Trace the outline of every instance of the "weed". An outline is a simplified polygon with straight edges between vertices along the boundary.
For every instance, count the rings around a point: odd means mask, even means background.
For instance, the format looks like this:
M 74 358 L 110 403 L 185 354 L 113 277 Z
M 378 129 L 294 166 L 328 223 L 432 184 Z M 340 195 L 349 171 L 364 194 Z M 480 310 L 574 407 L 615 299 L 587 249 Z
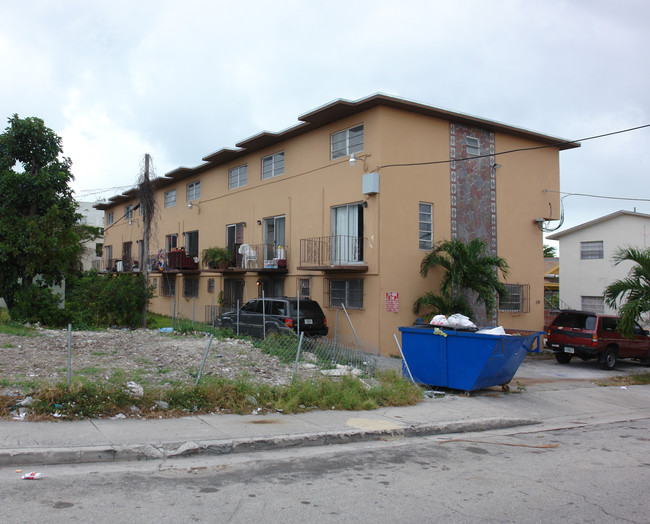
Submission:
M 617 386 L 640 385 L 646 385 L 650 384 L 650 372 L 644 372 L 642 373 L 638 373 L 621 376 L 614 377 L 604 382 L 597 383 L 601 386 Z
M 13 348 L 17 347 L 15 345 L 10 343 L 3 344 L 5 345 L 0 346 L 0 348 Z
M 75 369 L 75 374 L 82 375 L 99 375 L 103 370 L 104 369 L 92 366 L 88 366 L 88 367 L 83 368 L 76 370 Z M 67 372 L 67 367 L 66 370 Z

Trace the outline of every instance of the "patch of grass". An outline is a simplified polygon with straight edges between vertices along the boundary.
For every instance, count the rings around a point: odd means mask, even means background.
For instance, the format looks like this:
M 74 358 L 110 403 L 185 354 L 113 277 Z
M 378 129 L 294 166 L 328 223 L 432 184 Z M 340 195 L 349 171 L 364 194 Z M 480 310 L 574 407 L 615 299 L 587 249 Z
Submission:
M 4 323 L 0 323 L 0 333 L 17 336 L 33 337 L 40 336 L 35 328 L 26 326 L 22 324 L 13 321 L 9 321 Z
M 74 370 L 74 373 L 80 375 L 97 375 L 105 371 L 101 368 L 96 367 L 92 366 L 87 367 L 76 370 Z M 67 367 L 66 370 L 67 372 Z
M 290 363 L 294 362 L 297 354 L 299 344 L 299 340 L 296 336 L 289 334 L 272 334 L 261 340 L 254 340 L 253 345 L 263 353 L 276 357 L 281 361 L 285 363 Z
M 216 411 L 230 413 L 249 413 L 253 410 L 265 412 L 280 410 L 286 413 L 306 411 L 312 409 L 363 410 L 374 409 L 381 406 L 413 405 L 423 397 L 420 388 L 407 381 L 396 371 L 377 374 L 375 387 L 369 387 L 357 378 L 350 376 L 296 382 L 288 386 L 273 386 L 256 383 L 244 379 L 232 380 L 216 377 L 203 377 L 198 386 L 169 381 L 167 388 L 151 388 L 144 384 L 144 396 L 134 397 L 125 386 L 126 382 L 97 382 L 77 376 L 69 387 L 63 382 L 53 386 L 45 386 L 33 393 L 35 401 L 32 407 L 33 417 L 42 417 L 56 412 L 68 419 L 92 418 L 130 412 L 133 406 L 137 407 L 139 416 L 171 416 L 188 413 L 204 413 Z M 159 399 L 168 403 L 170 409 L 163 413 L 155 403 Z M 119 376 L 125 378 L 123 373 L 113 373 L 113 381 Z M 9 414 L 3 410 L 0 398 L 0 414 Z
M 642 373 L 625 375 L 621 376 L 614 377 L 606 381 L 600 382 L 599 381 L 598 385 L 605 386 L 618 386 L 641 385 L 646 385 L 650 384 L 650 372 L 644 372 Z
M 0 346 L 0 348 L 15 348 L 16 346 L 16 345 L 9 343 L 3 344 L 5 345 Z

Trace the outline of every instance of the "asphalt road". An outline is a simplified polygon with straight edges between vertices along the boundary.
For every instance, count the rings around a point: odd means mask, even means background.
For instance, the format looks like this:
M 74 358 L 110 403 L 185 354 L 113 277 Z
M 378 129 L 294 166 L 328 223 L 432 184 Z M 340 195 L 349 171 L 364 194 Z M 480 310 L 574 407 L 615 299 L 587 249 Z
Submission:
M 650 460 L 648 456 L 650 420 L 643 420 L 552 431 L 536 431 L 534 427 L 488 432 L 297 449 L 247 455 L 177 459 L 173 461 L 47 467 L 42 481 L 25 481 L 14 470 L 0 470 L 0 489 L 3 494 L 0 516 L 1 522 L 235 522 L 240 523 L 291 522 L 452 522 L 457 523 L 492 522 L 648 522 L 650 503 L 647 494 Z

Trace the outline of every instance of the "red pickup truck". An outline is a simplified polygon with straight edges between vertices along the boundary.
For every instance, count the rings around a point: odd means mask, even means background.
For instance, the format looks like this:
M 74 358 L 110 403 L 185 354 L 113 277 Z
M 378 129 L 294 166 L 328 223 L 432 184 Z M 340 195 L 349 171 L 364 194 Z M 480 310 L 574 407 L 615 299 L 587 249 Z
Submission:
M 650 335 L 635 322 L 634 335 L 632 339 L 624 337 L 616 330 L 617 317 L 582 311 L 568 310 L 562 310 L 551 323 L 547 331 L 546 347 L 553 350 L 556 359 L 559 363 L 568 364 L 575 355 L 584 360 L 597 359 L 604 369 L 614 369 L 618 359 L 629 358 L 638 360 L 646 366 L 650 366 Z

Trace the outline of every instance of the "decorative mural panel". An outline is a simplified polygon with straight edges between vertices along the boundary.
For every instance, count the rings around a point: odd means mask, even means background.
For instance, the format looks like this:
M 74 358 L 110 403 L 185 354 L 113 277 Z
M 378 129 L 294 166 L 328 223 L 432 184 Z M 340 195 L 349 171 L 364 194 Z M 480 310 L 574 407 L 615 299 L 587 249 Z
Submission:
M 450 161 L 451 238 L 467 241 L 477 238 L 483 238 L 487 243 L 490 253 L 497 254 L 496 181 L 494 163 L 494 133 L 472 127 L 450 123 Z

